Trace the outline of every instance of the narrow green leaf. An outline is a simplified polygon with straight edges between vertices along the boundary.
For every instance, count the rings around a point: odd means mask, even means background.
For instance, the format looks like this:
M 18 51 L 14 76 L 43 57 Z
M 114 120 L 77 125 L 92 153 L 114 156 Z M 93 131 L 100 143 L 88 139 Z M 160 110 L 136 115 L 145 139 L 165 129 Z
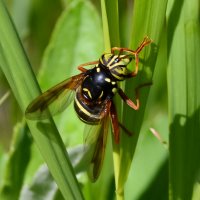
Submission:
M 118 1 L 116 0 L 101 0 L 102 14 L 103 27 L 104 39 L 105 51 L 110 53 L 111 47 L 118 46 L 119 46 L 120 41 L 119 34 L 119 27 L 118 8 Z
M 132 100 L 133 98 L 134 87 L 139 86 L 138 85 L 143 83 L 150 82 L 152 77 L 157 55 L 157 49 L 164 25 L 166 6 L 168 1 L 164 0 L 158 4 L 155 0 L 147 1 L 134 1 L 133 27 L 133 31 L 131 39 L 131 49 L 136 49 L 139 45 L 143 38 L 147 35 L 152 39 L 154 43 L 149 47 L 141 53 L 140 57 L 143 61 L 143 69 L 137 77 L 133 80 L 127 81 L 126 88 L 126 93 Z M 140 96 L 141 101 L 141 105 L 140 111 L 134 111 L 126 106 L 124 109 L 123 118 L 123 122 L 128 129 L 133 131 L 135 136 L 131 139 L 123 134 L 121 134 L 121 138 L 120 147 L 114 146 L 114 155 L 121 155 L 119 156 L 114 156 L 115 174 L 117 195 L 117 199 L 123 199 L 124 193 L 124 185 L 126 181 L 132 160 L 136 145 L 140 129 L 143 119 L 146 101 L 147 101 L 148 93 L 149 89 L 144 89 L 145 92 Z M 107 43 L 110 42 L 112 46 L 119 46 L 119 37 L 117 41 L 115 37 L 119 35 L 118 10 L 117 1 L 109 1 L 102 1 L 107 8 L 101 7 L 107 11 L 102 10 L 103 18 L 105 21 L 104 31 L 106 26 L 106 33 L 108 40 L 106 40 Z M 118 102 L 118 108 L 120 108 L 120 104 Z M 108 29 L 106 25 L 110 27 Z M 120 7 L 119 10 L 120 13 Z
M 104 43 L 105 47 L 105 51 L 108 51 L 109 52 L 111 47 L 110 40 L 109 27 L 108 23 L 107 14 L 106 2 L 105 0 L 101 0 L 101 7 L 102 17 L 103 27 Z
M 154 69 L 157 57 L 157 53 L 162 32 L 164 27 L 166 7 L 167 5 L 167 0 L 163 0 L 158 3 L 156 0 L 147 1 L 143 0 L 139 0 L 134 2 L 133 19 L 133 30 L 131 40 L 131 49 L 136 49 L 146 35 L 150 37 L 153 41 L 153 43 L 147 47 L 141 52 L 139 57 L 143 61 L 140 64 L 140 70 L 137 76 L 133 79 L 126 81 L 125 92 L 131 99 L 135 99 L 134 92 L 134 88 L 141 84 L 146 83 L 150 83 L 152 79 Z M 127 106 L 124 106 L 123 117 L 123 124 L 130 130 L 134 133 L 133 137 L 128 137 L 127 135 L 122 133 L 121 137 L 120 152 L 120 172 L 118 180 L 118 186 L 119 184 L 118 192 L 123 193 L 124 189 L 123 189 L 129 172 L 130 166 L 132 161 L 141 127 L 143 121 L 144 113 L 150 87 L 140 89 L 140 108 L 137 112 Z
M 168 150 L 152 133 L 149 129 L 153 128 L 157 131 L 164 141 L 168 144 L 169 129 L 168 126 L 168 117 L 166 105 L 167 99 L 167 78 L 166 74 L 167 58 L 166 33 L 166 29 L 163 29 L 162 38 L 159 44 L 159 49 L 155 68 L 153 78 L 153 85 L 151 86 L 147 104 L 146 107 L 144 119 L 138 140 L 133 163 L 131 166 L 127 181 L 125 185 L 125 193 L 126 199 L 138 199 L 142 200 L 149 199 L 168 199 L 168 163 L 166 162 L 168 155 Z M 156 185 L 159 185 L 159 191 Z M 134 187 L 134 193 L 133 190 L 133 185 Z
M 29 63 L 26 57 L 21 44 L 13 27 L 12 23 L 4 6 L 2 0 L 0 3 L 0 65 L 9 83 L 23 113 L 27 106 L 35 96 L 39 95 L 39 89 Z M 31 131 L 33 137 L 39 149 L 59 187 L 62 193 L 65 198 L 78 199 L 82 199 L 82 195 L 80 191 L 79 186 L 76 179 L 64 147 L 63 143 L 57 130 L 51 118 L 42 122 L 32 121 L 27 121 L 29 127 Z
M 200 136 L 199 132 L 200 128 L 200 70 L 199 66 L 200 44 L 200 9 L 199 11 L 200 3 L 198 0 L 188 0 L 184 1 L 170 1 L 168 21 L 168 45 L 169 59 L 168 76 L 169 108 L 170 134 L 170 199 L 190 199 L 199 200 L 199 182 L 200 162 L 199 158 L 200 148 Z
M 120 47 L 119 25 L 118 1 L 117 0 L 103 0 L 101 1 L 102 7 L 102 12 L 103 28 L 104 34 L 105 50 L 110 53 L 111 47 Z M 113 158 L 114 166 L 115 182 L 115 186 L 117 191 L 118 189 L 118 178 L 120 171 L 119 172 L 120 160 L 120 147 L 117 143 L 116 145 L 113 139 Z M 120 120 L 121 116 L 121 100 L 119 97 L 115 97 L 115 102 L 117 106 L 118 117 Z M 117 199 L 120 198 L 117 192 Z

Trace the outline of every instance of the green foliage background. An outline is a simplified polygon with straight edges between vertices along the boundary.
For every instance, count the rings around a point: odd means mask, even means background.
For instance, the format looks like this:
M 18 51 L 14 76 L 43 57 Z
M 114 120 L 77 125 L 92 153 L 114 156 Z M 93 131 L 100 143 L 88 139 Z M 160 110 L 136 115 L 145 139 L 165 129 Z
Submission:
M 198 200 L 200 196 L 199 174 L 200 166 L 200 76 L 199 58 L 200 52 L 200 4 L 198 0 L 148 0 L 123 1 L 111 0 L 72 0 L 64 1 L 14 0 L 5 2 L 11 17 L 7 13 L 2 0 L 0 4 L 0 119 L 0 199 L 89 199 L 128 199 L 132 200 L 141 199 L 175 199 Z M 58 116 L 54 116 L 55 124 L 52 119 L 42 122 L 27 121 L 27 126 L 23 117 L 26 106 L 40 93 L 39 84 L 43 91 L 74 74 L 78 73 L 76 66 L 82 63 L 98 59 L 102 52 L 108 52 L 111 46 L 125 46 L 135 50 L 146 34 L 153 40 L 152 46 L 148 47 L 140 54 L 141 62 L 138 76 L 122 85 L 129 97 L 134 98 L 134 88 L 139 84 L 153 80 L 153 85 L 143 90 L 141 96 L 141 107 L 139 111 L 134 111 L 122 105 L 117 97 L 115 101 L 118 106 L 121 119 L 126 126 L 135 133 L 131 138 L 122 133 L 120 146 L 112 143 L 111 133 L 109 137 L 104 165 L 99 180 L 95 183 L 91 183 L 83 172 L 87 167 L 87 158 L 82 152 L 84 125 L 77 118 L 72 106 Z M 168 144 L 168 149 L 152 135 L 149 128 L 154 128 Z M 10 90 L 10 94 L 4 102 L 3 95 Z M 33 71 L 37 74 L 38 86 Z M 18 35 L 24 47 L 19 43 Z M 69 154 L 66 155 L 65 146 Z M 44 160 L 48 166 L 44 165 Z

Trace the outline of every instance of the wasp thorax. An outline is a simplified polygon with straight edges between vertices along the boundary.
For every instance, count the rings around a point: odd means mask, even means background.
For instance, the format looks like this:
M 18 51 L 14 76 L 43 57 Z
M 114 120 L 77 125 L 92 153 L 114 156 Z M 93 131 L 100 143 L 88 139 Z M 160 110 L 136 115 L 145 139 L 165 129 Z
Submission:
M 107 68 L 101 68 L 100 66 L 96 66 L 88 72 L 88 74 L 84 79 L 81 86 L 81 92 L 85 99 L 86 99 L 91 102 L 95 102 L 98 103 L 99 101 L 103 101 L 107 98 L 112 98 L 115 93 L 114 87 L 115 89 L 117 86 L 116 82 L 113 78 L 109 72 Z
M 127 55 L 119 55 L 109 54 L 105 54 L 101 57 L 100 61 L 103 66 L 107 67 L 114 78 L 120 81 L 125 79 L 130 72 L 127 68 L 127 65 L 131 62 L 132 58 Z

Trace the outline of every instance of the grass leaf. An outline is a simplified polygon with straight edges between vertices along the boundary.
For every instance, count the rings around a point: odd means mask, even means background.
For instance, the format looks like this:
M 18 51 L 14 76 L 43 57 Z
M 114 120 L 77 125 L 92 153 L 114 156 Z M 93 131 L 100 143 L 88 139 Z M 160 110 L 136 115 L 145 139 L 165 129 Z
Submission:
M 199 199 L 199 176 L 200 164 L 199 159 L 200 145 L 200 137 L 199 133 L 200 127 L 200 80 L 199 56 L 200 52 L 200 26 L 199 13 L 200 15 L 199 7 L 200 5 L 198 0 L 191 1 L 187 0 L 185 1 L 170 1 L 168 21 L 168 40 L 169 64 L 168 68 L 169 108 L 170 134 L 170 199 L 192 199 L 196 200 Z
M 153 75 L 154 67 L 156 62 L 157 56 L 157 51 L 159 47 L 160 38 L 163 31 L 165 19 L 165 13 L 167 4 L 167 0 L 163 0 L 158 4 L 156 0 L 146 1 L 142 0 L 134 1 L 133 20 L 133 30 L 131 40 L 131 49 L 136 49 L 146 34 L 153 40 L 153 44 L 143 50 L 140 55 L 141 62 L 139 66 L 143 68 L 138 74 L 136 78 L 126 81 L 125 91 L 131 99 L 135 99 L 134 92 L 134 88 L 141 84 L 146 83 L 150 83 Z M 120 172 L 118 180 L 119 184 L 118 192 L 123 193 L 124 189 L 124 185 L 126 181 L 135 150 L 141 126 L 143 121 L 144 113 L 150 87 L 145 88 L 141 89 L 140 94 L 140 107 L 139 111 L 135 111 L 127 106 L 124 106 L 123 115 L 123 124 L 130 130 L 134 133 L 134 136 L 130 138 L 126 134 L 122 134 L 121 140 L 120 151 Z
M 144 1 L 134 1 L 133 31 L 131 41 L 131 48 L 135 50 L 146 34 L 154 41 L 154 45 L 152 45 L 151 51 L 145 51 L 145 55 L 142 60 L 145 60 L 142 73 L 140 73 L 139 77 L 132 81 L 127 81 L 126 88 L 126 93 L 130 96 L 128 97 L 133 97 L 133 85 L 137 86 L 138 85 L 143 83 L 150 82 L 153 74 L 153 69 L 155 65 L 157 53 L 155 48 L 159 43 L 159 42 L 164 24 L 167 1 L 163 0 L 161 4 L 156 4 L 158 3 L 153 0 L 148 2 Z M 123 134 L 121 134 L 121 142 L 120 147 L 114 144 L 114 157 L 116 190 L 117 192 L 117 199 L 123 199 L 124 187 L 132 160 L 134 152 L 136 145 L 137 139 L 143 118 L 145 107 L 146 102 L 148 94 L 147 88 L 145 92 L 146 93 L 142 94 L 141 101 L 143 106 L 138 113 L 138 111 L 133 112 L 133 111 L 125 106 L 123 116 L 123 122 L 129 130 L 134 130 L 134 140 L 129 138 Z M 104 6 L 102 6 L 103 10 L 103 18 L 106 22 L 104 28 L 107 39 L 106 42 L 110 42 L 112 44 L 109 46 L 119 46 L 119 36 L 117 40 L 115 39 L 119 34 L 119 21 L 117 1 L 102 1 Z M 117 102 L 119 108 L 121 104 Z M 142 57 L 143 53 L 139 56 Z M 154 13 L 158 13 L 155 16 Z M 109 28 L 105 27 L 109 25 Z M 120 7 L 119 10 L 120 13 Z

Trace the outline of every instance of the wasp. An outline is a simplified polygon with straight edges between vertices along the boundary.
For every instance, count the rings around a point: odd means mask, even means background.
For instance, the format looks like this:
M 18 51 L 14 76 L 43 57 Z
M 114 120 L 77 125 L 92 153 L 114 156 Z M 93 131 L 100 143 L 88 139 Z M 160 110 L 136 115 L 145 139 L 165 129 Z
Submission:
M 95 141 L 93 141 L 93 151 L 91 159 L 91 178 L 95 181 L 99 176 L 105 152 L 109 124 L 111 121 L 113 136 L 114 134 L 114 141 L 118 144 L 120 140 L 120 128 L 129 134 L 132 134 L 119 122 L 113 98 L 117 92 L 128 106 L 135 110 L 139 109 L 139 87 L 135 90 L 136 94 L 136 103 L 129 99 L 119 86 L 119 82 L 129 78 L 135 77 L 138 73 L 139 63 L 139 54 L 144 47 L 151 43 L 151 40 L 146 36 L 142 42 L 136 50 L 132 50 L 128 48 L 113 47 L 110 53 L 106 53 L 101 56 L 99 60 L 79 65 L 78 68 L 81 72 L 80 74 L 73 76 L 51 88 L 39 96 L 29 104 L 26 110 L 26 118 L 34 120 L 37 119 L 44 119 L 49 117 L 48 110 L 54 115 L 55 114 L 61 112 L 68 107 L 68 106 L 74 99 L 74 108 L 80 120 L 92 127 L 90 131 Z M 134 71 L 128 70 L 127 65 L 135 58 L 135 67 Z M 94 65 L 90 70 L 83 67 L 89 66 Z

